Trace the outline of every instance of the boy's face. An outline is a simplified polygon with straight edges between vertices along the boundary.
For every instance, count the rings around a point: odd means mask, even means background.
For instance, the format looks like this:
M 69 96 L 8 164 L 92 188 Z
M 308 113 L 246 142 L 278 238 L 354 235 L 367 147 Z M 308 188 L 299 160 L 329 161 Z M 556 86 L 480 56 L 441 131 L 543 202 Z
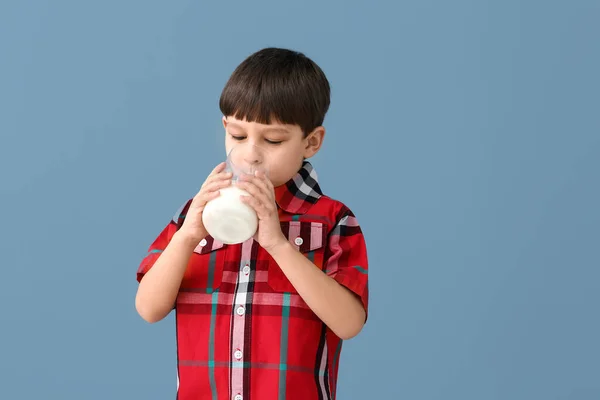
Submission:
M 325 131 L 323 127 L 317 128 L 305 138 L 300 126 L 276 123 L 264 124 L 237 119 L 230 116 L 222 118 L 225 131 L 225 145 L 227 155 L 237 145 L 244 143 L 262 148 L 265 154 L 264 165 L 268 171 L 268 176 L 274 187 L 282 185 L 294 177 L 301 167 L 304 159 L 314 156 L 320 148 L 324 137 Z

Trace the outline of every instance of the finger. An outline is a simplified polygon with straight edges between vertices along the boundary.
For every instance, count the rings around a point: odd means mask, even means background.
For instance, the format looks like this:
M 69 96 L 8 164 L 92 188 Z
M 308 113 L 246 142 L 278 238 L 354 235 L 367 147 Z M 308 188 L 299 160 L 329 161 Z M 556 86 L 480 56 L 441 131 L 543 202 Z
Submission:
M 272 182 L 268 178 L 266 174 L 263 170 L 257 170 L 255 174 L 255 176 L 264 181 L 267 185 L 268 186 L 272 188 L 273 187 Z
M 213 175 L 209 175 L 206 180 L 205 183 L 206 184 L 210 182 L 212 182 L 224 179 L 229 179 L 232 177 L 232 173 L 231 172 L 227 172 L 223 171 Z
M 259 176 L 245 175 L 242 180 L 244 182 L 250 182 L 255 185 L 270 199 L 274 199 L 274 190 L 270 184 L 270 181 L 264 177 L 264 172 L 262 177 Z
M 256 171 L 253 181 L 269 194 L 271 193 L 272 185 L 270 181 L 266 176 L 264 172 L 259 170 L 260 171 Z
M 222 162 L 216 166 L 211 172 L 209 175 L 209 176 L 214 175 L 223 171 L 225 171 L 224 170 L 226 166 L 226 162 Z
M 212 184 L 216 182 L 228 181 L 231 182 L 232 174 L 233 173 L 227 172 L 222 172 L 213 176 L 209 176 L 206 181 L 202 184 L 201 190 Z
M 195 214 L 201 214 L 204 210 L 208 202 L 220 196 L 220 191 L 215 191 L 204 195 L 196 200 L 191 204 L 189 209 L 187 213 L 188 215 Z
M 251 195 L 255 198 L 262 203 L 266 205 L 272 203 L 272 201 L 267 194 L 265 194 L 263 190 L 257 185 L 253 182 L 240 181 L 236 184 L 241 188 L 247 191 Z
M 192 205 L 197 206 L 205 204 L 208 201 L 214 197 L 206 197 L 214 192 L 231 185 L 231 180 L 227 179 L 224 180 L 216 181 L 208 183 L 204 186 L 201 189 L 196 195 L 193 200 Z
M 226 166 L 226 162 L 222 162 L 213 168 L 213 169 L 209 174 L 202 186 L 205 186 L 207 182 L 211 180 L 214 177 L 221 174 L 225 171 Z
M 272 182 L 271 181 L 266 175 L 264 172 L 260 171 L 258 172 L 261 174 L 260 178 L 262 179 L 269 190 L 269 192 L 274 194 L 275 189 Z
M 202 209 L 207 202 L 216 198 L 220 195 L 220 191 L 218 190 L 211 192 L 206 194 L 203 198 L 204 202 L 204 204 L 202 207 Z
M 216 198 L 220 195 L 220 191 L 219 190 L 215 190 L 208 193 L 203 193 L 190 207 L 190 209 L 194 209 L 198 211 L 202 211 L 208 202 Z
M 207 185 L 201 193 L 203 194 L 207 194 L 217 190 L 222 189 L 231 185 L 231 180 L 227 179 L 223 180 L 221 180 L 212 182 Z
M 268 214 L 265 209 L 261 202 L 253 196 L 241 195 L 240 197 L 241 201 L 247 204 L 253 208 L 257 215 L 260 220 L 264 219 Z
M 255 195 L 247 191 L 250 194 L 247 196 L 240 196 L 243 197 L 248 197 L 249 199 L 245 200 L 252 206 L 258 215 L 259 219 L 263 220 L 267 218 L 277 214 L 277 210 L 274 202 L 267 199 L 264 195 L 260 194 Z

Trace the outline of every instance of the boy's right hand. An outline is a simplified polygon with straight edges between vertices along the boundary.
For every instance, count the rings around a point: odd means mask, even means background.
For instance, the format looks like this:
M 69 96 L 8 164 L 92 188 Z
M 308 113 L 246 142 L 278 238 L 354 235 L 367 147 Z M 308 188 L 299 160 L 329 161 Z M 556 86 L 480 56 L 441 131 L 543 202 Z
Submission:
M 182 226 L 179 232 L 197 244 L 208 235 L 202 221 L 202 214 L 207 202 L 219 196 L 219 190 L 223 188 L 228 187 L 231 183 L 232 173 L 228 172 L 224 172 L 226 164 L 227 163 L 223 162 L 217 165 L 209 175 L 192 201 L 188 210 Z

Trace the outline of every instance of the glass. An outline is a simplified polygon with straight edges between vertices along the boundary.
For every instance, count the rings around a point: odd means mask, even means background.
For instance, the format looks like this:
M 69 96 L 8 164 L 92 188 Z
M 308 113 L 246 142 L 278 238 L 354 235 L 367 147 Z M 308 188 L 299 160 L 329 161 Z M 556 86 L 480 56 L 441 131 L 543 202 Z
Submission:
M 266 149 L 245 143 L 236 146 L 231 150 L 227 156 L 226 165 L 226 171 L 233 173 L 232 181 L 234 182 L 238 180 L 241 175 L 245 174 L 249 175 L 253 175 L 260 170 L 268 176 L 268 172 L 265 161 L 266 161 Z
M 204 225 L 208 233 L 215 239 L 225 244 L 236 244 L 241 243 L 253 237 L 258 229 L 258 218 L 253 208 L 242 201 L 239 196 L 250 196 L 246 192 L 234 184 L 244 174 L 253 175 L 259 171 L 269 174 L 265 164 L 266 156 L 266 151 L 259 147 L 245 143 L 236 145 L 229 153 L 227 157 L 225 170 L 232 173 L 232 185 L 220 190 L 220 195 L 206 204 L 202 216 Z

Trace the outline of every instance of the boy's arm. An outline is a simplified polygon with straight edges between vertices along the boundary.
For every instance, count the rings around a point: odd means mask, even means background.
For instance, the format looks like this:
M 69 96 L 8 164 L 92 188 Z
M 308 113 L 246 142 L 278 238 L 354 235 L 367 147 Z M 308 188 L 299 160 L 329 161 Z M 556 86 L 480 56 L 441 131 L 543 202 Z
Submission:
M 174 306 L 184 274 L 194 249 L 197 244 L 197 240 L 181 231 L 177 231 L 157 260 L 140 281 L 135 301 L 135 305 L 138 312 L 143 319 L 150 323 L 158 322 L 167 316 Z
M 366 320 L 366 312 L 360 298 L 333 278 L 324 273 L 305 256 L 294 248 L 291 243 L 287 241 L 271 250 L 271 255 L 280 267 L 299 294 L 315 314 L 341 339 L 346 340 L 356 336 L 362 329 Z
M 236 184 L 248 192 L 249 196 L 241 196 L 242 200 L 255 209 L 259 220 L 257 239 L 261 246 L 270 254 L 299 294 L 315 314 L 341 339 L 348 339 L 358 335 L 366 321 L 368 306 L 368 265 L 366 246 L 362 232 L 354 215 L 345 205 L 341 207 L 336 218 L 336 224 L 329 234 L 328 244 L 329 256 L 322 270 L 294 248 L 282 232 L 272 183 L 260 172 L 255 176 L 242 176 Z
M 180 208 L 167 226 L 150 246 L 149 253 L 140 266 L 137 276 L 139 285 L 135 301 L 136 308 L 141 317 L 148 322 L 152 323 L 162 320 L 174 307 L 179 290 L 193 252 L 198 243 L 208 235 L 202 224 L 202 212 L 206 203 L 219 195 L 219 190 L 230 185 L 231 172 L 224 172 L 225 163 L 220 163 L 211 172 L 194 198 L 188 201 Z

